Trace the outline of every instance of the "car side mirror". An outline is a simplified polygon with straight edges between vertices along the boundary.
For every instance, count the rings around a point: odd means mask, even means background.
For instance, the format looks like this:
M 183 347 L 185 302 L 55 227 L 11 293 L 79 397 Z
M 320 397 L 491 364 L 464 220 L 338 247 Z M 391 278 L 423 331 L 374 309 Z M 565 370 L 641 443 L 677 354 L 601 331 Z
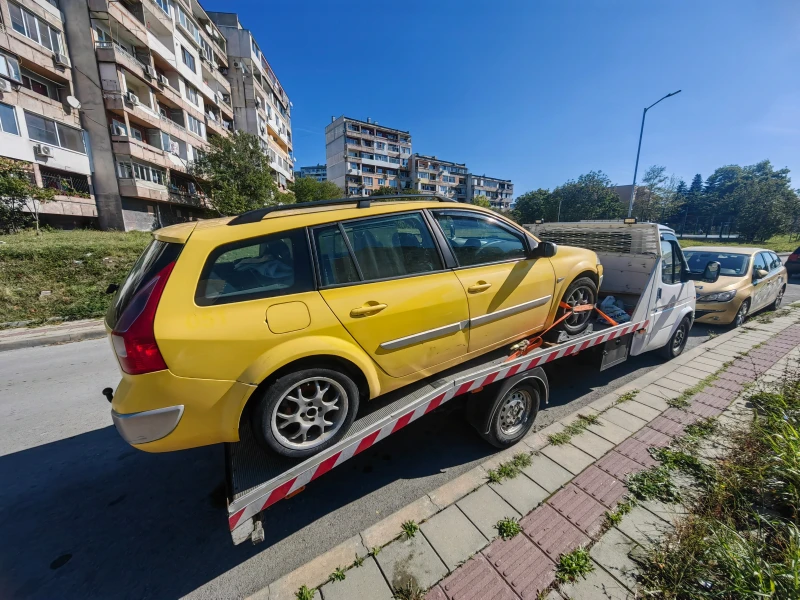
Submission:
M 756 269 L 755 272 L 755 279 L 759 280 L 764 278 L 768 275 L 769 271 L 762 269 Z
M 703 272 L 703 280 L 709 283 L 716 283 L 719 278 L 720 274 L 720 270 L 721 266 L 719 262 L 715 261 L 709 261 L 706 266 Z
M 549 258 L 555 256 L 557 252 L 557 244 L 552 242 L 542 241 L 536 247 L 529 250 L 528 255 L 529 258 L 542 258 L 540 257 Z

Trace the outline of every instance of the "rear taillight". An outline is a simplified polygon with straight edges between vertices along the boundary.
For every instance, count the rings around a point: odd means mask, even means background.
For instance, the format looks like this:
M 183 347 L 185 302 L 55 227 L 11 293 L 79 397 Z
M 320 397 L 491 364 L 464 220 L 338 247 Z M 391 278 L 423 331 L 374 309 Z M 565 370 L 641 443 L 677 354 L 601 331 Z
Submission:
M 153 277 L 132 299 L 118 320 L 112 334 L 112 343 L 123 372 L 133 375 L 168 369 L 159 349 L 154 335 L 154 324 L 157 307 L 175 262 L 171 262 Z
M 795 262 L 799 260 L 800 260 L 800 255 L 793 253 L 788 257 L 787 262 Z

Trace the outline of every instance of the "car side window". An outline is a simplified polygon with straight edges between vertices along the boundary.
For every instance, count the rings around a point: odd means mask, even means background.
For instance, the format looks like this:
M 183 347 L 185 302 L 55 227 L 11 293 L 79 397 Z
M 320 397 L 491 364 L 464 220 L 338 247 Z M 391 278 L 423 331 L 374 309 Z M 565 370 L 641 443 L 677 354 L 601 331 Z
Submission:
M 343 284 L 361 281 L 357 269 L 338 224 L 314 229 L 314 238 L 321 285 L 326 286 Z
M 411 213 L 351 221 L 341 222 L 364 280 L 368 281 L 419 274 L 441 270 L 442 262 L 431 233 L 421 213 Z
M 765 257 L 765 253 L 762 252 L 757 254 L 754 260 L 753 269 L 753 279 L 755 280 L 759 279 L 756 274 L 756 271 L 760 269 L 762 270 L 769 271 L 768 263 Z
M 449 211 L 435 211 L 434 215 L 459 265 L 463 267 L 526 258 L 526 248 L 522 235 L 513 232 L 498 221 L 489 217 Z
M 773 252 L 770 252 L 769 255 L 772 260 L 771 265 L 771 270 L 779 269 L 782 265 L 780 258 Z
M 206 306 L 306 292 L 314 289 L 313 274 L 305 230 L 298 229 L 220 246 L 211 252 L 199 280 L 195 295 L 196 304 Z
M 661 260 L 661 270 L 662 282 L 665 284 L 675 284 L 681 282 L 682 259 L 682 255 L 677 243 L 667 240 L 662 239 L 661 244 L 662 259 Z

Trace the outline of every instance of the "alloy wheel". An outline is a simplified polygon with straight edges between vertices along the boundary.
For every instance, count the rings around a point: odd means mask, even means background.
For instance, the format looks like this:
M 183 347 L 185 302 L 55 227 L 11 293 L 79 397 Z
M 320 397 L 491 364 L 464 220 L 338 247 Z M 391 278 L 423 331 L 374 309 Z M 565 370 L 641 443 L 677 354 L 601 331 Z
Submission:
M 593 305 L 595 301 L 594 292 L 587 286 L 580 286 L 575 289 L 564 302 L 571 307 L 575 307 L 588 304 Z M 577 328 L 584 324 L 587 320 L 591 318 L 592 311 L 583 311 L 581 312 L 574 312 L 564 321 L 571 327 Z
M 271 417 L 272 432 L 277 440 L 286 447 L 296 449 L 307 449 L 321 445 L 337 433 L 345 421 L 348 411 L 348 397 L 343 387 L 335 380 L 325 377 L 314 377 L 299 382 L 289 389 L 276 404 Z

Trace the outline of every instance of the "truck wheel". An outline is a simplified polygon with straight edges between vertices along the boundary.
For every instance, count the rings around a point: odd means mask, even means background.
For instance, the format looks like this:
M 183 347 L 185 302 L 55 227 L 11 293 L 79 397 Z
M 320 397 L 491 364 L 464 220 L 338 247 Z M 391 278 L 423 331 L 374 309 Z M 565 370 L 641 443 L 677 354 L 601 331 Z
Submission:
M 675 331 L 667 344 L 660 349 L 661 355 L 668 360 L 678 357 L 683 351 L 688 340 L 689 332 L 691 328 L 691 321 L 689 317 L 684 317 Z
M 487 429 L 483 431 L 479 429 L 478 432 L 484 439 L 497 448 L 507 448 L 515 444 L 527 435 L 535 420 L 539 410 L 540 396 L 538 387 L 531 379 L 525 379 L 505 390 L 499 400 L 493 404 L 494 409 L 489 418 Z
M 252 425 L 257 438 L 267 449 L 284 456 L 295 458 L 309 457 L 334 444 L 342 438 L 352 423 L 358 410 L 359 395 L 357 386 L 349 377 L 337 371 L 323 368 L 312 368 L 298 371 L 282 376 L 264 391 L 255 406 L 252 415 Z
M 576 306 L 584 304 L 588 304 L 595 305 L 597 298 L 597 287 L 594 281 L 588 277 L 580 277 L 571 283 L 565 292 L 561 301 L 571 306 Z M 575 335 L 584 331 L 589 324 L 593 311 L 586 311 L 573 314 L 558 325 L 556 329 L 561 329 L 570 335 Z M 561 318 L 568 309 L 559 308 L 556 314 L 556 319 Z

